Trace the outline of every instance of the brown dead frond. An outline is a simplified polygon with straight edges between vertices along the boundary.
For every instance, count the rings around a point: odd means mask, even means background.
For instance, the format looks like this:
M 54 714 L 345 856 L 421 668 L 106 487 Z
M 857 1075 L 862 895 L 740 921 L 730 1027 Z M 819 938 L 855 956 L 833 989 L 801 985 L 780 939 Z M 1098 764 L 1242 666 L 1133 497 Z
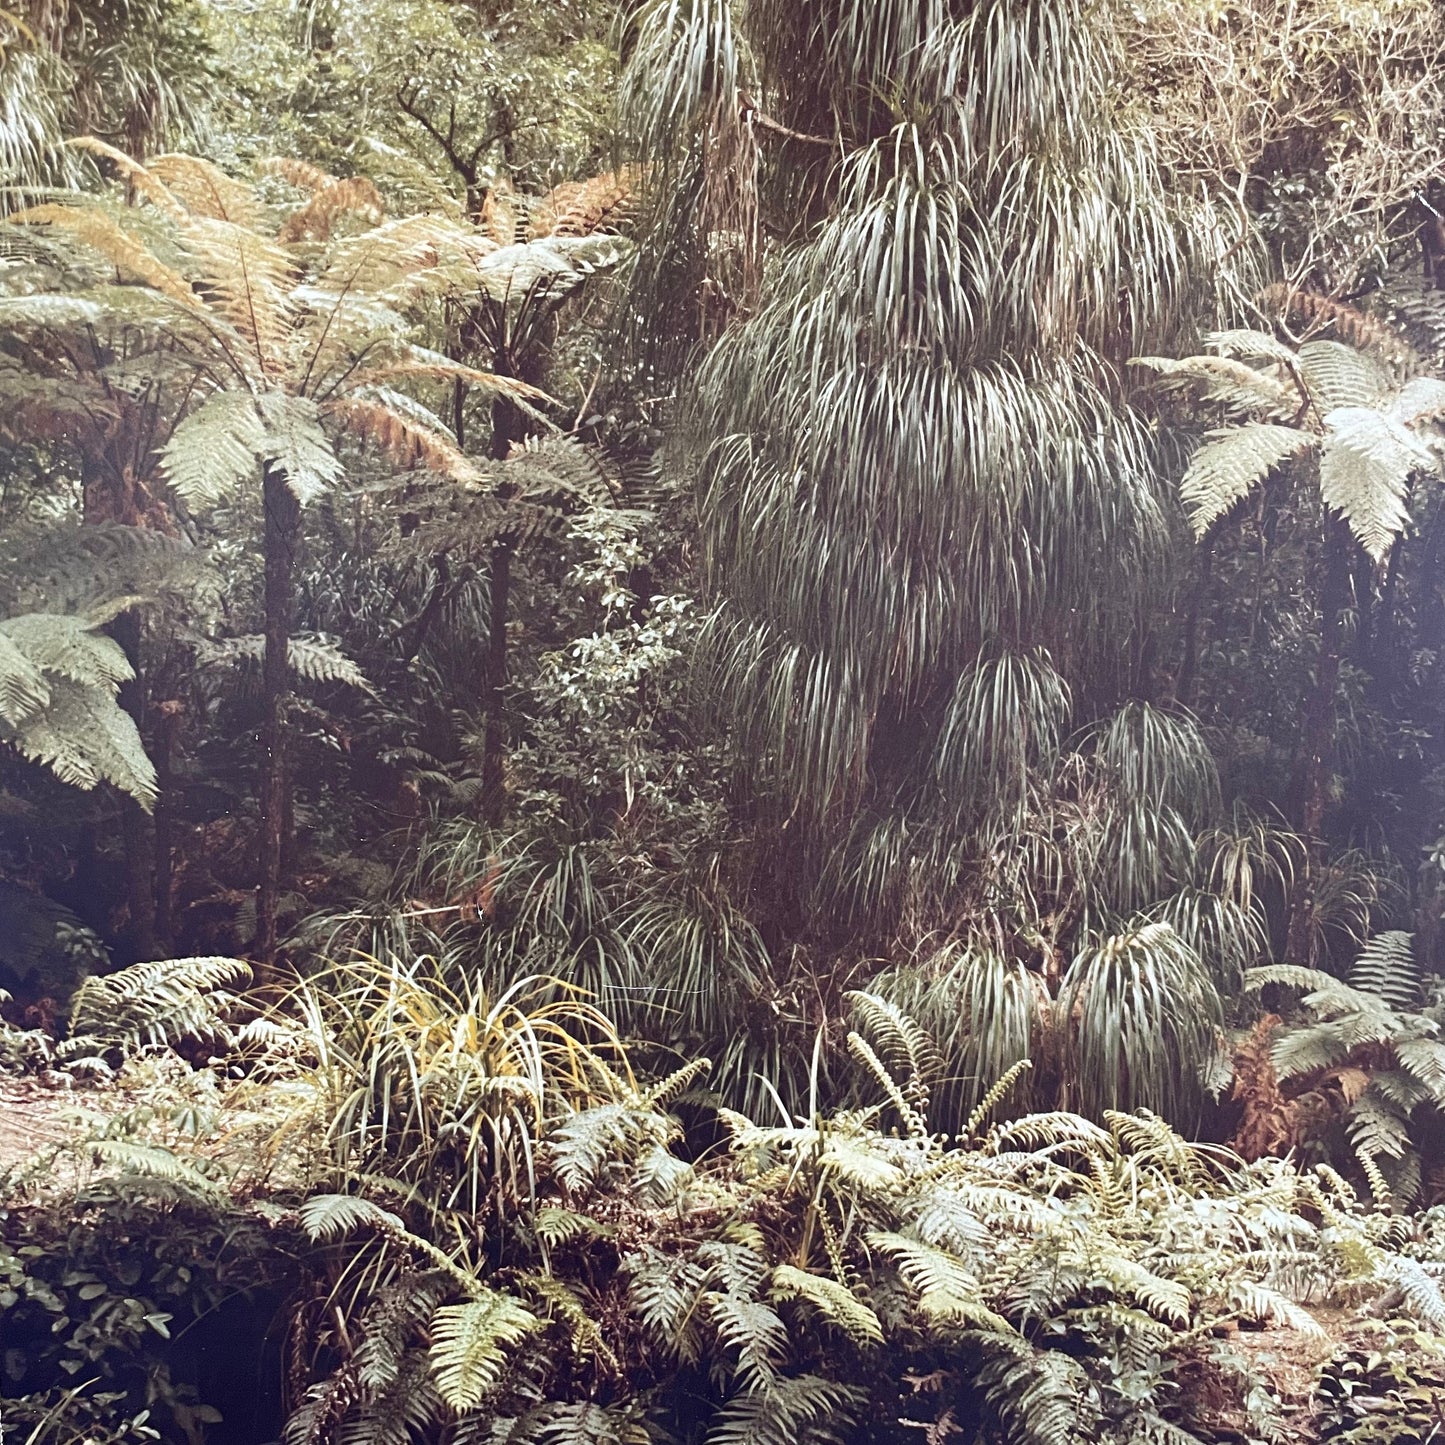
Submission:
M 290 184 L 314 194 L 335 183 L 337 178 L 320 168 L 306 161 L 289 157 L 271 157 L 260 161 L 258 168 L 262 174 L 275 175 Z
M 482 473 L 460 450 L 451 439 L 375 399 L 355 396 L 342 396 L 329 401 L 324 409 L 354 433 L 375 445 L 397 466 L 404 469 L 424 468 L 457 482 L 476 484 L 482 480 Z
M 1297 1125 L 1296 1112 L 1282 1094 L 1271 1056 L 1272 1036 L 1282 1021 L 1278 1015 L 1270 1014 L 1262 1018 L 1236 1048 L 1234 1062 L 1235 1073 L 1232 1098 L 1242 1104 L 1242 1117 L 1229 1145 L 1248 1161 L 1268 1156 L 1285 1154 L 1296 1143 Z
M 1282 283 L 1273 283 L 1260 294 L 1259 301 L 1266 311 L 1303 325 L 1305 337 L 1326 333 L 1394 365 L 1413 369 L 1424 364 L 1415 350 L 1386 322 L 1338 299 L 1312 291 L 1292 288 Z
M 185 278 L 154 256 L 146 246 L 128 233 L 103 210 L 48 203 L 15 213 L 8 218 L 11 224 L 44 224 L 66 231 L 112 264 L 123 280 L 143 283 L 176 300 L 192 306 L 197 298 Z
M 384 205 L 379 191 L 369 178 L 357 176 L 333 181 L 314 192 L 309 202 L 290 216 L 281 228 L 279 239 L 284 243 L 329 240 L 334 222 L 343 214 L 358 215 L 374 226 L 380 224 L 384 217 Z
M 199 157 L 178 153 L 167 153 L 149 159 L 146 168 L 176 196 L 191 215 L 254 227 L 260 219 L 260 205 L 251 187 L 227 175 L 212 163 Z
M 186 210 L 163 182 L 142 164 L 110 144 L 91 136 L 81 136 L 66 142 L 71 147 L 108 160 L 133 188 L 164 213 L 175 220 L 185 219 Z
M 633 165 L 583 181 L 564 183 L 542 197 L 533 209 L 529 225 L 529 238 L 538 239 L 553 236 L 582 237 L 607 229 L 614 229 L 624 221 L 638 187 L 641 170 Z

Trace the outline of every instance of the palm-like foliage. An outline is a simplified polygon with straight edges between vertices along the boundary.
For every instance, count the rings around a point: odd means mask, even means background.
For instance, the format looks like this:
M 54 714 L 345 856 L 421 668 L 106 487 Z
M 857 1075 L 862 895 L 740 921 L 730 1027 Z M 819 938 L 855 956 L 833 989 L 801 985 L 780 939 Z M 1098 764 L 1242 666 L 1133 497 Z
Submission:
M 944 915 L 969 825 L 996 800 L 1018 809 L 1022 774 L 1049 751 L 1068 715 L 1069 682 L 1102 638 L 1160 533 L 1143 431 L 1115 406 L 1110 358 L 1141 337 L 1165 333 L 1188 288 L 1187 261 L 1143 134 L 1112 107 L 1108 43 L 1076 6 L 820 3 L 801 6 L 639 5 L 629 90 L 635 128 L 655 160 L 654 185 L 697 185 L 716 200 L 717 249 L 751 244 L 737 234 L 747 209 L 772 203 L 797 243 L 774 261 L 765 301 L 721 339 L 700 368 L 696 395 L 708 572 L 723 601 L 703 648 L 711 689 L 731 712 L 751 775 L 769 786 L 790 826 L 790 868 L 829 880 L 817 904 L 836 907 L 838 881 L 853 880 L 864 917 L 897 916 L 906 857 L 938 881 L 920 922 Z M 754 152 L 729 196 L 719 158 L 736 115 L 768 121 L 744 129 Z
M 412 963 L 361 961 L 317 977 L 296 995 L 313 1064 L 304 1077 L 309 1111 L 292 1126 L 321 1130 L 328 1167 L 340 1181 L 380 1175 L 423 1192 L 438 1211 L 505 1212 L 536 1192 L 536 1147 L 543 1130 L 571 1103 L 626 1095 L 625 1070 L 610 1023 L 576 994 L 545 978 L 523 978 L 491 992 L 478 980 L 457 984 L 446 978 L 433 959 L 423 957 Z

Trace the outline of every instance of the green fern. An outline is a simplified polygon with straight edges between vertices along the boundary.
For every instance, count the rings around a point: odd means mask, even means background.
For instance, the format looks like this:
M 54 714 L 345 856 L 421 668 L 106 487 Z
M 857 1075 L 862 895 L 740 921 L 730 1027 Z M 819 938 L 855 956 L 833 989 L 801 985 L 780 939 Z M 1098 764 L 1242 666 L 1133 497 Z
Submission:
M 475 1409 L 500 1382 L 510 1362 L 511 1354 L 529 1335 L 542 1328 L 542 1321 L 512 1296 L 492 1290 L 484 1290 L 467 1303 L 440 1307 L 433 1316 L 431 1327 L 431 1364 L 438 1391 L 448 1407 L 459 1413 Z
M 1308 432 L 1293 427 L 1251 422 L 1232 429 L 1211 433 L 1196 451 L 1180 483 L 1180 496 L 1196 537 L 1203 537 L 1210 528 L 1277 468 L 1315 446 L 1318 440 Z
M 848 1288 L 831 1278 L 807 1272 L 785 1263 L 774 1268 L 771 1279 L 771 1293 L 775 1298 L 804 1300 L 814 1307 L 817 1313 L 859 1346 L 881 1345 L 884 1340 L 882 1328 L 877 1315 Z

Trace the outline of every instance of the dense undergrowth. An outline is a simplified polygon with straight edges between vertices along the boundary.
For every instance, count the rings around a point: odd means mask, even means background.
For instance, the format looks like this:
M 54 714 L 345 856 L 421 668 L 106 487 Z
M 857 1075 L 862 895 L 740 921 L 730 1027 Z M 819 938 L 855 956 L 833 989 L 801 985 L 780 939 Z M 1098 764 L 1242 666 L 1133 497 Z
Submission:
M 433 964 L 361 964 L 320 979 L 264 1013 L 230 990 L 222 959 L 192 963 L 188 987 L 134 969 L 109 980 L 112 1031 L 68 1050 L 116 1078 L 87 1096 L 91 1133 L 10 1174 L 0 1271 L 8 1423 L 38 1440 L 244 1439 L 265 1394 L 286 1441 L 401 1442 L 416 1437 L 498 1441 L 741 1442 L 958 1440 L 966 1441 L 1427 1440 L 1438 1427 L 1445 1356 L 1445 1219 L 1365 1203 L 1334 1169 L 1190 1144 L 1154 1114 L 1106 1112 L 1098 1123 L 1061 1110 L 995 1120 L 1026 1067 L 1012 1068 L 955 1131 L 931 1132 L 942 1063 L 930 1038 L 886 999 L 858 993 L 849 1040 L 865 1096 L 841 1109 L 821 1089 L 808 1112 L 751 1119 L 707 1101 L 705 1060 L 653 1081 L 637 1077 L 604 1016 L 542 979 L 522 980 L 501 996 L 444 983 Z M 233 1354 L 229 1380 L 194 1344 Z M 242 1418 L 225 1421 L 207 1387 Z

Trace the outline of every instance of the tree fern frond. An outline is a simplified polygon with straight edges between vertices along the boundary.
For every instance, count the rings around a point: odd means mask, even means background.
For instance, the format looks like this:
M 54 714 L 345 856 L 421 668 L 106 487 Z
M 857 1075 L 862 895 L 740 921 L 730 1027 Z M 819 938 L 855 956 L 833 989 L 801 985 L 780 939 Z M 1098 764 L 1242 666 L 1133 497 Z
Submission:
M 1253 423 L 1211 434 L 1197 450 L 1180 483 L 1180 495 L 1196 537 L 1203 537 L 1211 525 L 1226 513 L 1277 467 L 1317 444 L 1317 437 L 1296 428 L 1260 423 Z
M 1348 979 L 1350 987 L 1362 992 L 1375 994 L 1393 1008 L 1404 1009 L 1418 1003 L 1421 985 L 1419 969 L 1413 951 L 1413 933 L 1392 930 L 1379 933 L 1371 937 L 1349 971 Z
M 1301 376 L 1317 409 L 1322 415 L 1341 408 L 1374 408 L 1391 388 L 1390 373 L 1372 358 L 1355 347 L 1337 341 L 1317 340 L 1304 343 L 1297 354 L 1297 362 Z
M 1391 401 L 1387 409 L 1387 414 L 1402 425 L 1413 428 L 1428 423 L 1436 423 L 1445 417 L 1445 381 L 1432 377 L 1416 377 L 1409 381 Z
M 86 978 L 77 990 L 71 1003 L 70 1031 L 128 1051 L 155 1044 L 176 1045 L 188 1038 L 211 1040 L 223 1026 L 226 1015 L 236 1003 L 236 991 L 250 982 L 251 970 L 244 961 L 222 956 L 200 956 L 134 964 L 115 972 Z
M 1300 399 L 1294 388 L 1269 373 L 1228 357 L 1197 356 L 1185 358 L 1145 357 L 1133 358 L 1133 364 L 1147 367 L 1159 374 L 1162 386 L 1195 386 L 1204 400 L 1221 403 L 1235 411 L 1277 419 L 1286 419 L 1299 409 Z
M 146 169 L 176 197 L 190 214 L 255 228 L 261 218 L 261 204 L 250 186 L 229 176 L 218 167 L 204 158 L 182 153 L 167 153 L 146 159 Z
M 110 144 L 93 136 L 74 137 L 66 143 L 69 147 L 81 150 L 109 161 L 133 188 L 172 220 L 185 219 L 186 211 L 169 189 L 149 168 Z
M 1271 334 L 1254 329 L 1228 329 L 1209 333 L 1205 338 L 1206 345 L 1220 352 L 1223 356 L 1247 361 L 1256 360 L 1279 365 L 1291 370 L 1297 362 L 1294 350 Z
M 423 467 L 455 481 L 480 485 L 482 475 L 475 464 L 463 455 L 438 419 L 428 413 L 419 419 L 417 414 L 426 410 L 398 393 L 383 390 L 375 394 L 346 395 L 329 400 L 323 408 L 354 432 L 372 442 L 400 468 Z
M 1359 542 L 1376 562 L 1382 560 L 1410 520 L 1406 503 L 1412 472 L 1435 469 L 1434 458 L 1405 427 L 1379 411 L 1364 407 L 1341 407 L 1328 412 L 1319 470 L 1321 496 L 1328 506 L 1343 515 Z
M 51 695 L 42 669 L 0 626 L 0 718 L 16 727 L 48 705 Z
M 580 237 L 616 227 L 624 218 L 635 196 L 641 178 L 639 168 L 629 166 L 579 182 L 567 182 L 554 188 L 531 206 L 528 218 L 528 239 L 565 236 Z
M 250 355 L 245 360 L 255 365 L 262 377 L 280 377 L 285 371 L 284 348 L 291 333 L 294 308 L 292 296 L 295 262 L 288 250 L 257 231 L 231 221 L 193 215 L 182 228 L 183 244 L 195 259 L 205 288 L 210 292 L 209 309 L 223 318 L 245 342 Z
M 267 463 L 283 472 L 288 488 L 303 506 L 309 505 L 334 489 L 344 479 L 344 470 L 330 443 L 321 429 L 317 405 L 311 398 L 291 395 L 281 391 L 267 391 L 259 397 L 260 409 L 266 424 L 266 434 L 260 446 L 261 453 Z
M 384 203 L 376 185 L 367 177 L 355 176 L 342 179 L 329 178 L 312 187 L 312 193 L 307 203 L 287 218 L 277 237 L 284 245 L 303 241 L 325 241 L 329 239 L 336 219 L 344 214 L 356 215 L 374 226 L 382 222 L 385 215 Z
M 160 454 L 161 469 L 178 496 L 193 506 L 211 506 L 230 497 L 242 483 L 255 477 L 268 432 L 255 398 L 246 390 L 225 390 L 216 392 L 178 423 Z
M 146 246 L 129 234 L 104 211 L 93 207 L 85 208 L 57 203 L 47 203 L 10 215 L 9 223 L 53 226 L 70 234 L 111 263 L 124 279 L 142 282 L 174 300 L 189 306 L 196 306 L 196 294 L 184 277 L 158 259 Z
M 292 634 L 288 641 L 288 664 L 298 679 L 317 684 L 339 684 L 371 692 L 371 685 L 357 663 L 342 651 L 339 641 L 321 634 Z M 203 657 L 207 663 L 243 664 L 259 668 L 265 652 L 265 638 L 261 633 L 223 639 L 204 648 Z

